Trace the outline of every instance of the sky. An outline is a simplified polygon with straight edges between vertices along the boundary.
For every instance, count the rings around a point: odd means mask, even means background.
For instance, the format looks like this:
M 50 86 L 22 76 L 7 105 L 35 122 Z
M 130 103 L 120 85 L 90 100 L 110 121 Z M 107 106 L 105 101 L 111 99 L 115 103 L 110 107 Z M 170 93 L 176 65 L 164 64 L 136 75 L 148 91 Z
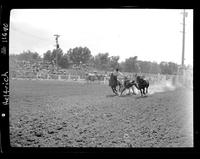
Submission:
M 53 50 L 55 47 L 55 34 L 61 35 L 58 39 L 59 45 L 65 54 L 70 48 L 81 47 L 88 47 L 90 50 L 93 57 L 99 53 L 109 53 L 109 56 L 119 56 L 120 58 L 119 62 L 123 61 L 127 58 L 137 56 L 138 60 L 155 62 L 159 63 L 162 61 L 173 62 L 181 65 L 182 47 L 183 13 L 182 15 L 183 9 L 12 9 L 10 16 L 9 54 L 19 54 L 27 50 L 35 52 L 42 56 L 48 50 Z M 186 18 L 185 39 L 185 64 L 193 65 L 193 10 L 187 9 L 186 11 L 188 14 Z

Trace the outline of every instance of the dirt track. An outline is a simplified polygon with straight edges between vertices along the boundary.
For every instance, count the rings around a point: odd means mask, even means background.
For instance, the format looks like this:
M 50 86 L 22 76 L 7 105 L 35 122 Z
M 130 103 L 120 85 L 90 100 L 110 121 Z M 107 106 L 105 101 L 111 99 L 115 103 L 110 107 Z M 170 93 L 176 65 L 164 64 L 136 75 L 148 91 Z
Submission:
M 86 84 L 51 81 L 44 81 L 12 80 L 10 83 L 10 134 L 11 146 L 16 147 L 193 147 L 193 130 L 192 109 L 193 105 L 191 100 L 192 94 L 192 90 L 180 89 L 152 94 L 147 97 L 142 98 L 138 95 L 134 96 L 129 95 L 120 97 L 113 96 L 111 90 L 107 85 L 99 84 Z

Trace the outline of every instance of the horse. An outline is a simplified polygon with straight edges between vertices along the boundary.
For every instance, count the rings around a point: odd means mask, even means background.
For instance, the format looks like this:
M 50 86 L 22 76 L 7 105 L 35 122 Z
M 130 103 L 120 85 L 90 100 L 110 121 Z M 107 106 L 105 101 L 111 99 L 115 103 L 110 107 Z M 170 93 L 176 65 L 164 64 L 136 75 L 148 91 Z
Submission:
M 97 74 L 96 77 L 98 82 L 101 83 L 101 81 L 105 81 L 104 80 L 105 75 L 99 74 Z
M 112 73 L 111 73 L 109 81 L 109 85 L 111 88 L 114 94 L 118 95 L 117 89 L 116 89 L 118 85 L 119 87 L 119 91 L 121 89 L 122 85 L 120 81 L 118 79 L 117 81 L 117 76 L 116 76 Z
M 135 94 L 136 96 L 135 90 L 134 92 L 133 86 L 137 87 L 137 82 L 136 84 L 135 80 L 133 80 L 131 81 L 126 78 L 125 79 L 124 84 L 122 89 L 121 92 L 121 96 L 123 92 L 127 89 L 129 89 L 129 95 L 130 93 L 130 88 L 132 88 L 134 96 Z
M 94 82 L 97 78 L 96 75 L 91 73 L 87 73 L 86 76 L 86 80 L 88 84 L 89 82 L 90 81 Z
M 136 83 L 138 84 L 135 85 L 138 90 L 140 90 L 141 94 L 141 96 L 142 96 L 148 93 L 149 81 L 142 78 L 142 76 L 137 76 L 137 73 L 136 76 Z

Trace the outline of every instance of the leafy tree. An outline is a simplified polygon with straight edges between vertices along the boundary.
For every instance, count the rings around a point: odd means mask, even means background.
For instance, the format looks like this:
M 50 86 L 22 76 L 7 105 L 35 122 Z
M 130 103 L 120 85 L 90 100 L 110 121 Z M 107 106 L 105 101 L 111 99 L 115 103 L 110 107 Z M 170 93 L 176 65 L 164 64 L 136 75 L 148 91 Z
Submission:
M 151 69 L 151 62 L 145 61 L 138 61 L 138 62 L 140 66 L 142 74 L 143 73 L 150 73 Z
M 45 54 L 44 52 L 43 60 L 45 61 L 49 61 L 52 65 L 53 63 L 56 64 L 57 62 L 58 66 L 60 66 L 62 68 L 68 68 L 69 66 L 69 62 L 67 54 L 64 55 L 62 50 L 60 49 L 55 49 L 51 52 L 49 49 Z
M 168 74 L 168 66 L 167 62 L 162 61 L 163 62 L 160 62 L 161 75 L 162 74 Z
M 60 49 L 54 49 L 52 52 L 52 57 L 54 61 L 55 64 L 56 62 L 59 66 L 63 56 L 63 51 L 59 48 Z
M 140 67 L 138 63 L 137 62 L 137 56 L 133 57 L 131 57 L 125 60 L 125 61 L 122 65 L 123 71 L 128 72 L 139 72 L 140 71 Z
M 28 61 L 33 62 L 40 60 L 41 60 L 41 58 L 37 52 L 31 52 L 30 50 L 26 50 L 28 51 L 25 51 L 17 56 L 17 59 L 20 60 Z
M 151 72 L 150 73 L 156 74 L 161 73 L 161 70 L 158 63 L 154 62 L 152 63 L 151 64 Z
M 145 73 L 149 73 L 154 74 L 160 73 L 160 69 L 159 65 L 155 62 L 145 61 L 140 61 L 141 72 Z
M 67 53 L 67 54 L 69 58 L 69 59 L 73 64 L 77 64 L 79 65 L 80 63 L 84 64 L 88 62 L 90 59 L 92 55 L 91 56 L 91 51 L 86 47 L 82 48 L 84 47 L 75 47 L 77 48 L 69 49 Z
M 93 67 L 95 67 L 95 62 L 94 58 L 95 60 L 94 56 L 91 56 L 88 62 L 88 66 Z
M 53 59 L 52 53 L 49 49 L 47 52 L 43 54 L 43 60 L 46 61 L 51 62 L 52 64 L 54 57 Z
M 167 73 L 172 74 L 176 74 L 178 71 L 178 65 L 172 62 L 168 62 L 168 68 L 169 72 Z
M 113 70 L 114 69 L 119 67 L 118 59 L 119 61 L 120 57 L 118 56 L 113 56 L 109 57 L 109 68 Z
M 94 58 L 95 67 L 100 70 L 108 70 L 109 66 L 109 53 L 101 53 L 97 54 Z
M 68 58 L 68 55 L 66 54 L 64 54 L 59 62 L 59 66 L 62 68 L 68 68 L 70 65 Z
M 161 73 L 164 74 L 176 74 L 178 70 L 178 65 L 172 62 L 161 62 L 160 65 Z

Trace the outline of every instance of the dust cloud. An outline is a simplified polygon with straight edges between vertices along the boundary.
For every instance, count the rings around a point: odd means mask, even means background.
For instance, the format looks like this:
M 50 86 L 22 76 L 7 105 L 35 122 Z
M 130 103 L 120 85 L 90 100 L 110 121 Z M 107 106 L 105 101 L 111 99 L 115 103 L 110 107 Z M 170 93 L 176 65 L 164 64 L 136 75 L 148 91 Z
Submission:
M 184 89 L 189 90 L 193 88 L 192 83 L 192 81 L 187 81 L 187 79 L 183 79 L 183 81 L 181 81 L 177 78 L 173 78 L 175 79 L 166 80 L 158 83 L 151 84 L 150 82 L 150 85 L 148 89 L 148 94 L 153 95 L 151 94 L 157 93 L 169 91 L 173 91 L 179 88 L 186 88 Z M 138 94 L 139 92 L 136 88 L 135 90 L 137 91 L 134 91 Z
M 179 87 L 175 85 L 171 82 L 173 81 L 165 81 L 167 82 L 157 83 L 159 84 L 154 84 L 149 86 L 149 94 L 160 93 L 158 92 L 172 91 L 176 89 L 177 88 Z

